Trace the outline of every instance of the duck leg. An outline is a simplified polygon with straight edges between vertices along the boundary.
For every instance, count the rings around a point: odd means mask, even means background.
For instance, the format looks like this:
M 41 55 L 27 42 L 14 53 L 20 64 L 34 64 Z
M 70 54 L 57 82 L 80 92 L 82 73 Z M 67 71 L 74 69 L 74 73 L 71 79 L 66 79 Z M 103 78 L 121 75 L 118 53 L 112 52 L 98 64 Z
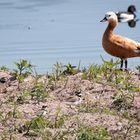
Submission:
M 120 71 L 121 70 L 123 70 L 123 59 L 121 59 Z
M 127 70 L 127 64 L 128 64 L 126 59 L 125 62 L 125 70 Z

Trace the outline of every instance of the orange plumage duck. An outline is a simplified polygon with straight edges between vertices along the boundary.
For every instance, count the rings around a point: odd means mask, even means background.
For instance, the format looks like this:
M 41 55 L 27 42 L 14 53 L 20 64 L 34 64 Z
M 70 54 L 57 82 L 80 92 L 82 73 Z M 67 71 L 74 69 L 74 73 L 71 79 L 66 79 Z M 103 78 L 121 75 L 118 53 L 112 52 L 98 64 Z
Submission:
M 121 59 L 121 65 L 120 67 L 122 70 L 123 66 L 124 61 L 125 63 L 125 69 L 127 69 L 127 59 L 129 58 L 136 57 L 140 57 L 140 43 L 137 42 L 133 40 L 123 36 L 117 35 L 113 33 L 114 28 L 116 27 L 118 23 L 118 19 L 116 14 L 115 13 L 115 12 L 110 11 L 106 13 L 104 19 L 100 21 L 103 22 L 108 21 L 108 25 L 103 35 L 102 40 L 102 45 L 105 51 L 111 55 L 117 57 Z

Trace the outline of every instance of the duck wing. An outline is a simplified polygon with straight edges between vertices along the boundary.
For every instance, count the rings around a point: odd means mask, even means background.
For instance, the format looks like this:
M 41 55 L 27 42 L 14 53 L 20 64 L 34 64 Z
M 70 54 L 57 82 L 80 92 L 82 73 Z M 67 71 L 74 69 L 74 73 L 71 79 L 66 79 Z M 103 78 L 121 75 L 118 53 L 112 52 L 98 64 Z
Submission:
M 113 35 L 112 38 L 112 43 L 116 46 L 121 48 L 119 49 L 124 49 L 129 51 L 133 51 L 139 53 L 140 53 L 140 43 L 137 42 L 131 39 L 121 36 L 117 35 Z

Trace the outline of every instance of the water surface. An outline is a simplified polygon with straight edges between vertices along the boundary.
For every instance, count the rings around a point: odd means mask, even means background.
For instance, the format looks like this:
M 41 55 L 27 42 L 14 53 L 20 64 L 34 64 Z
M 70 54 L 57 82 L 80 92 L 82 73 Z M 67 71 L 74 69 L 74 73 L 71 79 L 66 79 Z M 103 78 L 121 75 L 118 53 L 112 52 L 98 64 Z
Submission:
M 47 71 L 51 71 L 52 67 L 57 61 L 67 65 L 68 61 L 74 65 L 78 65 L 79 61 L 81 61 L 81 67 L 87 66 L 90 64 L 95 63 L 102 64 L 101 55 L 106 59 L 114 58 L 103 50 L 101 43 L 102 35 L 108 23 L 101 23 L 99 22 L 104 16 L 107 11 L 120 11 L 126 10 L 129 5 L 132 4 L 136 5 L 137 9 L 140 4 L 140 0 L 124 0 L 126 1 L 118 0 L 77 0 L 0 0 L 0 66 L 4 65 L 12 69 L 14 68 L 13 62 L 18 61 L 21 59 L 27 59 L 37 66 L 37 72 L 42 73 L 46 73 Z M 131 28 L 125 23 L 119 24 L 115 31 L 117 33 L 128 37 L 140 42 L 140 22 L 137 22 L 136 28 Z M 129 67 L 134 69 L 136 65 L 140 64 L 140 58 L 129 59 Z M 139 12 L 137 15 L 139 16 Z

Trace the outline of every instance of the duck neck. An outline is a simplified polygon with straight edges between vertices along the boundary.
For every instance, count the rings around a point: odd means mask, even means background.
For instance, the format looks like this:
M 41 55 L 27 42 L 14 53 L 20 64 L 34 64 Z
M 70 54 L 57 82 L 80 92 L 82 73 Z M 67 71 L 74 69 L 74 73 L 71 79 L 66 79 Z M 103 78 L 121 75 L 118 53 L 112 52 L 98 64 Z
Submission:
M 109 23 L 106 29 L 105 33 L 108 34 L 112 34 L 115 27 L 116 27 L 117 23 L 118 22 L 109 22 Z

